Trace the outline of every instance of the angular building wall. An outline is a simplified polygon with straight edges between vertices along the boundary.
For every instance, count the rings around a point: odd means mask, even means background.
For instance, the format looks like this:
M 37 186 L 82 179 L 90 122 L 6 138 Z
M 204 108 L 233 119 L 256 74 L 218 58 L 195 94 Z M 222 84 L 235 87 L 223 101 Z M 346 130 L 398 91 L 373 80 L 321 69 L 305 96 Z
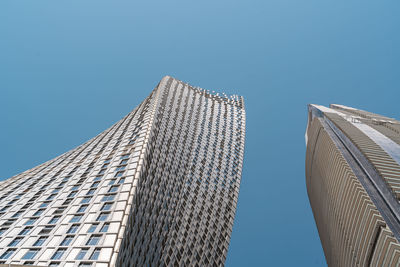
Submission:
M 118 123 L 86 143 L 52 160 L 0 183 L 0 264 L 20 264 L 42 266 L 168 266 L 172 265 L 189 266 L 224 265 L 230 238 L 239 190 L 244 149 L 245 119 L 244 105 L 242 97 L 213 94 L 205 90 L 199 89 L 167 76 L 140 105 Z
M 398 189 L 400 184 L 400 167 L 399 163 L 400 147 L 397 142 L 400 136 L 398 130 L 400 123 L 395 120 L 363 111 L 339 105 L 331 105 L 331 108 L 315 105 L 309 105 L 309 119 L 306 134 L 307 151 L 306 156 L 306 184 L 311 205 L 328 265 L 333 266 L 398 266 L 400 262 L 400 210 Z

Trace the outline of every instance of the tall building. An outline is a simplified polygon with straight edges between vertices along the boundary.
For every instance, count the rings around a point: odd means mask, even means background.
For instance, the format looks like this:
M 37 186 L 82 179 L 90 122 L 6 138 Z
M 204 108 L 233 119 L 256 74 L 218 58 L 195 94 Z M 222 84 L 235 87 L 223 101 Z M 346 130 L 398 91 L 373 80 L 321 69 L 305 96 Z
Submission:
M 306 134 L 307 151 L 306 156 L 306 181 L 309 198 L 328 266 L 400 266 L 400 134 L 400 121 L 368 112 L 340 105 L 332 105 L 328 108 L 317 105 L 308 105 L 308 122 Z
M 6 180 L 0 183 L 0 264 L 15 264 L 41 266 L 218 266 L 224 264 L 229 244 L 238 197 L 244 151 L 245 117 L 243 97 L 221 95 L 197 88 L 167 76 L 158 85 L 142 103 L 119 122 L 84 144 L 56 158 Z

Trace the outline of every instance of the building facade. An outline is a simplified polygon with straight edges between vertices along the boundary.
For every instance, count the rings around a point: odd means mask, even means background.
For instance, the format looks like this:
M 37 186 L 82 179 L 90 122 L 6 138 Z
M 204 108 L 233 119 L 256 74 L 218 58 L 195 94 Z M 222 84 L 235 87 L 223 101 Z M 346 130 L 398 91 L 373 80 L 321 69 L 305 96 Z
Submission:
M 56 158 L 1 182 L 0 187 L 0 264 L 47 266 L 219 266 L 224 264 L 229 244 L 239 191 L 244 150 L 245 124 L 244 102 L 242 97 L 221 95 L 197 88 L 167 76 L 158 85 L 142 103 L 119 122 L 84 144 Z
M 306 133 L 306 182 L 309 199 L 312 208 L 327 262 L 329 266 L 400 266 L 400 149 L 400 121 L 364 111 L 340 105 L 332 105 L 328 108 L 317 105 L 308 105 L 308 123 Z

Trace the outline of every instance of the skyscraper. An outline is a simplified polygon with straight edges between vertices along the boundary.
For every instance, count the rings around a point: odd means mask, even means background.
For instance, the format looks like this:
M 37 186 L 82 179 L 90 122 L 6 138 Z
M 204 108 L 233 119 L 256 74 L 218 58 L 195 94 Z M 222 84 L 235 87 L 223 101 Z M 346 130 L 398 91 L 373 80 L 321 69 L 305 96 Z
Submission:
M 238 197 L 244 151 L 245 117 L 243 97 L 221 95 L 197 88 L 167 76 L 158 85 L 142 103 L 119 122 L 84 144 L 56 158 L 6 180 L 0 183 L 0 263 L 44 266 L 211 266 L 224 264 L 229 244 Z
M 306 181 L 309 198 L 317 226 L 328 266 L 400 266 L 400 260 L 400 143 L 400 121 L 368 112 L 340 105 L 332 105 L 328 108 L 317 105 L 308 105 L 308 123 L 306 133 L 307 150 L 306 155 Z

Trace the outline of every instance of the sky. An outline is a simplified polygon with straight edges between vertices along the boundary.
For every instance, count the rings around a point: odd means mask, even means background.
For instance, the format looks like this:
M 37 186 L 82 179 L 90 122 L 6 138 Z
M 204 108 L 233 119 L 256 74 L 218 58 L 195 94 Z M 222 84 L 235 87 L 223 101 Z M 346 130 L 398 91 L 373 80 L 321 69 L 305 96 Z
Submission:
M 400 1 L 338 0 L 255 0 L 183 1 L 71 0 L 65 1 L 43 0 L 38 1 L 2 0 L 0 6 L 0 181 L 53 158 L 85 142 L 118 121 L 140 103 L 166 74 L 202 88 L 244 96 L 246 109 L 246 135 L 244 164 L 239 199 L 226 266 L 326 266 L 325 260 L 307 195 L 305 183 L 305 145 L 304 136 L 307 120 L 307 103 L 327 105 L 335 103 L 351 106 L 399 119 L 400 75 Z

